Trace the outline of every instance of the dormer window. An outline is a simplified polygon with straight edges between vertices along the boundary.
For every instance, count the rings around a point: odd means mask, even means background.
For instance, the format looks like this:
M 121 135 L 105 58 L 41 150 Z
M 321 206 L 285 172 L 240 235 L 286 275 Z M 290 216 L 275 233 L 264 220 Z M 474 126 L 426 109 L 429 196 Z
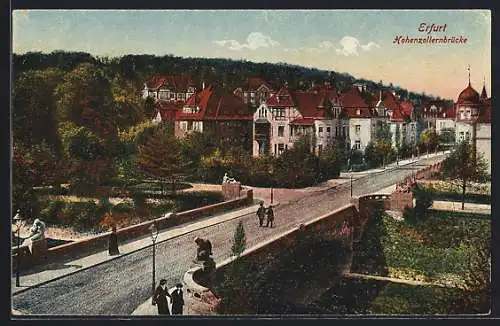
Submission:
M 357 115 L 359 116 L 361 113 L 360 109 L 357 109 L 356 112 Z

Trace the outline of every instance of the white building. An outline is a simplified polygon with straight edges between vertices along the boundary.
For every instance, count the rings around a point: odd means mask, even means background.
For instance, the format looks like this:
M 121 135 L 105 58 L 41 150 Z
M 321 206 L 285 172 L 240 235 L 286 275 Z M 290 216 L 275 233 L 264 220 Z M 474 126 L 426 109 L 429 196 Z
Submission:
M 487 98 L 486 91 L 484 85 L 481 97 L 477 91 L 472 88 L 469 80 L 468 86 L 460 94 L 455 104 L 456 124 L 456 141 L 460 142 L 466 139 L 471 139 L 477 152 L 482 154 L 488 165 L 488 172 L 491 173 L 491 111 L 492 109 L 491 98 Z

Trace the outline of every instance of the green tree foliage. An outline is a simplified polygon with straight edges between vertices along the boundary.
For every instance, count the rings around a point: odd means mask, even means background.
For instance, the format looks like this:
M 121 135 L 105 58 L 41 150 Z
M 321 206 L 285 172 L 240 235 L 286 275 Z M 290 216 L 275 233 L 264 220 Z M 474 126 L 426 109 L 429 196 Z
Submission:
M 340 175 L 340 167 L 341 163 L 339 159 L 337 149 L 332 146 L 327 146 L 321 153 L 319 156 L 319 163 L 318 180 L 326 180 L 336 178 Z
M 144 143 L 138 146 L 136 160 L 137 167 L 145 176 L 157 178 L 163 181 L 170 180 L 174 193 L 175 191 L 175 184 L 178 177 L 185 172 L 185 168 L 186 162 L 183 161 L 180 144 L 173 134 L 172 126 L 160 125 L 155 131 L 153 135 L 147 138 Z
M 14 143 L 13 149 L 12 194 L 12 203 L 14 209 L 20 208 L 24 215 L 32 218 L 37 216 L 39 212 L 38 201 L 33 190 L 34 186 L 50 185 L 54 182 L 60 180 L 62 175 L 53 149 L 47 145 L 44 140 L 41 143 L 28 148 L 20 143 Z
M 62 78 L 62 72 L 56 68 L 50 68 L 45 70 L 31 70 L 20 73 L 14 81 L 13 88 L 13 112 L 12 116 L 13 136 L 16 141 L 21 142 L 29 147 L 45 140 L 48 144 L 57 145 L 56 125 L 54 118 L 54 108 L 55 100 L 52 93 Z
M 373 142 L 373 153 L 376 158 L 381 162 L 384 167 L 388 159 L 392 153 L 392 133 L 391 135 L 389 124 L 386 122 L 381 121 L 377 121 L 376 126 L 376 132 L 375 139 Z
M 486 163 L 482 155 L 474 150 L 472 145 L 468 139 L 466 139 L 456 146 L 456 147 L 445 160 L 442 168 L 440 172 L 442 177 L 452 183 L 459 186 L 462 190 L 462 210 L 464 209 L 465 197 L 467 187 L 470 187 L 472 182 L 482 182 L 488 179 L 487 168 Z
M 102 69 L 92 64 L 85 63 L 78 66 L 63 77 L 63 81 L 57 87 L 55 91 L 55 95 L 57 99 L 56 108 L 58 123 L 69 121 L 74 123 L 78 126 L 84 126 L 106 141 L 109 141 L 117 137 L 117 119 L 118 113 L 114 101 L 109 82 L 105 77 Z
M 246 248 L 246 237 L 244 228 L 242 220 L 241 222 L 240 220 L 236 228 L 233 241 L 233 244 L 231 248 L 231 251 L 233 255 L 238 257 L 243 253 Z
M 439 135 L 439 142 L 441 145 L 445 145 L 454 144 L 455 142 L 455 133 L 454 129 L 448 128 L 444 128 L 446 129 L 442 129 Z
M 427 152 L 432 151 L 436 149 L 439 143 L 439 138 L 434 129 L 435 128 L 428 128 L 423 131 L 420 135 L 420 142 L 423 147 Z
M 319 159 L 315 154 L 311 153 L 312 143 L 308 136 L 306 135 L 294 143 L 294 146 L 290 149 L 284 151 L 283 154 L 276 158 L 274 164 L 272 178 L 277 187 L 302 187 L 309 186 L 316 183 L 318 181 Z

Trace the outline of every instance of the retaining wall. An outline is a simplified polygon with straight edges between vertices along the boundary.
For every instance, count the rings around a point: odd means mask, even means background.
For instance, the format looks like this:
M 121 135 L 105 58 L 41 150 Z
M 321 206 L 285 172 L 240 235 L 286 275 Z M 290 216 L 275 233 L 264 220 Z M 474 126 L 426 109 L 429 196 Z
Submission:
M 315 241 L 338 239 L 344 241 L 348 248 L 360 241 L 366 221 L 373 210 L 374 203 L 381 203 L 385 207 L 389 205 L 389 195 L 371 195 L 358 198 L 354 198 L 349 205 L 317 218 L 307 223 L 301 225 L 270 240 L 266 241 L 246 250 L 236 261 L 234 257 L 217 264 L 217 268 L 213 279 L 217 281 L 223 278 L 224 272 L 225 274 L 232 264 L 250 260 L 254 263 L 258 264 L 268 261 L 278 261 L 284 250 L 299 243 L 311 243 Z M 219 300 L 212 292 L 209 288 L 205 287 L 197 282 L 200 278 L 201 271 L 201 267 L 194 267 L 186 272 L 183 279 L 187 294 L 197 299 L 205 305 L 207 313 L 213 313 L 216 309 Z
M 221 211 L 234 209 L 249 204 L 253 202 L 253 189 L 244 189 L 241 193 L 243 196 L 238 198 L 175 214 L 171 216 L 167 215 L 159 218 L 116 230 L 118 242 L 122 242 L 150 234 L 150 227 L 154 222 L 160 230 L 194 220 L 204 216 L 208 216 Z M 21 256 L 21 267 L 26 268 L 35 265 L 43 260 L 54 261 L 63 260 L 67 258 L 74 258 L 103 250 L 107 250 L 108 242 L 111 231 L 109 231 L 95 236 L 54 247 L 48 249 L 44 255 L 34 255 L 27 246 L 12 249 L 12 256 L 14 267 L 17 262 L 18 257 Z

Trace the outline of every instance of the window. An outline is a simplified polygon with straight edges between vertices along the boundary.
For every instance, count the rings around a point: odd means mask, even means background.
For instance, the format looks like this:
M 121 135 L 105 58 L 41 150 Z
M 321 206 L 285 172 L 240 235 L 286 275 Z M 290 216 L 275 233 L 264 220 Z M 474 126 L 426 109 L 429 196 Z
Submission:
M 342 128 L 342 136 L 345 137 L 347 136 L 347 128 L 348 127 L 344 126 Z
M 360 125 L 355 125 L 355 134 L 358 135 L 360 134 Z
M 464 132 L 460 132 L 459 134 L 459 138 L 461 142 L 464 138 Z
M 357 109 L 356 112 L 357 115 L 359 116 L 361 112 L 360 113 L 360 109 Z
M 320 138 L 321 137 L 323 133 L 323 127 L 319 127 L 318 130 Z
M 361 147 L 360 140 L 356 140 L 355 142 L 355 146 L 354 147 L 359 150 Z
M 170 99 L 175 99 L 176 98 L 176 94 L 174 93 L 170 93 Z
M 323 145 L 318 145 L 318 155 L 321 155 L 323 149 Z
M 339 135 L 339 129 L 336 125 L 335 130 L 335 136 L 338 137 Z
M 284 152 L 285 146 L 284 144 L 278 144 L 278 154 L 280 155 Z
M 277 152 L 277 144 L 274 144 L 274 153 L 276 156 Z
M 278 137 L 283 137 L 284 135 L 284 126 L 278 126 Z
M 180 123 L 180 127 L 181 131 L 186 131 L 187 129 L 187 121 L 181 121 Z
M 331 128 L 329 127 L 326 128 L 327 133 L 330 133 L 331 132 Z

